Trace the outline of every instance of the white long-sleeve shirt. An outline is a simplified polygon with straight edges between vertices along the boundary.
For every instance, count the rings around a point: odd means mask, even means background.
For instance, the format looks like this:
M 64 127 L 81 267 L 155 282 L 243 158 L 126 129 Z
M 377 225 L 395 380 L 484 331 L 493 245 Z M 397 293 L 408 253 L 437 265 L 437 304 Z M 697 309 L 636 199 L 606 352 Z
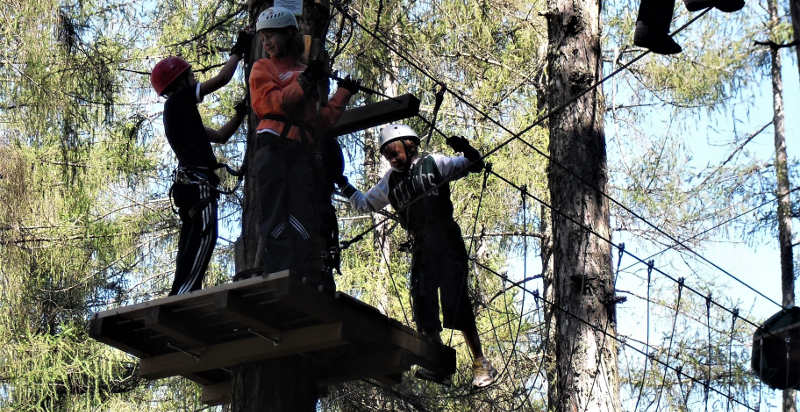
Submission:
M 390 189 L 389 184 L 389 178 L 394 173 L 399 173 L 396 169 L 391 169 L 383 176 L 379 182 L 365 193 L 357 190 L 350 196 L 349 201 L 352 207 L 358 211 L 367 212 L 377 211 L 383 208 L 390 203 L 389 196 Z M 467 167 L 471 164 L 469 160 L 462 156 L 450 157 L 438 154 L 432 154 L 427 156 L 433 157 L 437 169 L 442 178 L 448 180 L 455 180 L 466 175 Z M 416 157 L 412 162 L 410 168 L 417 164 L 423 157 Z

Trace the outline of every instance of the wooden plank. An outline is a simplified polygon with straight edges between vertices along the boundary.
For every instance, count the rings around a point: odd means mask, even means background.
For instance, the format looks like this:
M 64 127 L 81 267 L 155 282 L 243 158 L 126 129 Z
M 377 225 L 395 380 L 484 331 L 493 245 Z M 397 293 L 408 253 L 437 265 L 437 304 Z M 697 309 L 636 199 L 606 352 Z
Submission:
M 148 309 L 144 320 L 145 326 L 149 329 L 156 331 L 177 341 L 176 345 L 180 347 L 192 347 L 203 346 L 207 343 L 199 336 L 187 327 L 187 323 L 182 321 L 169 313 L 167 309 L 163 307 L 154 307 Z
M 268 284 L 271 286 L 281 286 L 285 287 L 289 284 L 285 282 L 276 282 L 288 279 L 289 275 L 289 270 L 285 270 L 262 276 L 257 276 L 235 282 L 228 283 L 180 295 L 169 296 L 133 305 L 121 307 L 97 313 L 96 316 L 102 318 L 114 317 L 122 315 L 131 315 L 149 308 L 168 305 L 179 305 L 194 300 L 201 300 L 222 291 L 244 289 L 256 288 L 262 284 Z
M 369 128 L 375 126 L 392 122 L 417 115 L 419 111 L 420 100 L 411 94 L 406 94 L 394 98 L 348 110 L 343 113 L 340 119 L 329 131 L 329 135 L 334 136 L 338 136 Z
M 202 386 L 201 399 L 202 402 L 207 405 L 218 405 L 230 402 L 232 391 L 232 381 L 226 381 L 220 383 Z
M 230 320 L 244 326 L 245 329 L 249 328 L 254 330 L 259 333 L 274 339 L 280 340 L 281 331 L 267 324 L 256 316 L 250 314 L 258 313 L 245 302 L 233 291 L 228 290 L 220 293 L 215 296 L 215 307 L 221 315 Z
M 430 370 L 443 374 L 451 374 L 455 372 L 456 364 L 456 354 L 454 349 L 444 345 L 438 345 L 425 340 L 416 335 L 411 335 L 399 329 L 392 329 L 391 343 L 392 343 L 416 356 L 420 365 Z
M 147 378 L 161 378 L 178 374 L 188 374 L 212 369 L 227 368 L 241 364 L 319 350 L 347 344 L 346 334 L 342 323 L 333 323 L 313 326 L 284 332 L 280 344 L 274 345 L 262 338 L 258 337 L 223 343 L 195 349 L 196 358 L 184 353 L 178 352 L 140 359 L 140 376 Z
M 115 325 L 106 318 L 97 318 L 95 314 L 90 322 L 89 335 L 94 339 L 114 347 L 132 355 L 139 357 L 149 356 L 151 354 L 140 348 L 133 346 L 126 342 L 120 341 L 110 329 Z
M 357 352 L 352 356 L 335 360 L 325 367 L 321 381 L 323 384 L 330 385 L 366 377 L 380 379 L 400 375 L 405 371 L 409 370 L 414 361 L 408 354 L 401 350 L 383 349 L 365 348 Z

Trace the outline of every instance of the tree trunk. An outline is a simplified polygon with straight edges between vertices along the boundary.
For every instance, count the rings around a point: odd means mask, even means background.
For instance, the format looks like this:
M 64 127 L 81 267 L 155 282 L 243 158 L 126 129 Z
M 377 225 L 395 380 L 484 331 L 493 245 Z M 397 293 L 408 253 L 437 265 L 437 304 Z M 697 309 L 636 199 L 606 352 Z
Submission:
M 621 411 L 617 365 L 617 353 L 613 281 L 610 244 L 564 217 L 561 212 L 605 238 L 610 238 L 608 200 L 599 192 L 607 189 L 606 151 L 603 124 L 604 110 L 599 89 L 579 98 L 550 119 L 550 154 L 553 160 L 549 166 L 548 175 L 553 212 L 554 306 L 553 315 L 556 319 L 557 400 L 548 408 L 558 411 Z M 598 80 L 601 71 L 599 2 L 586 0 L 548 0 L 548 105 L 552 109 L 568 101 Z M 587 184 L 582 183 L 555 162 L 568 168 Z
M 287 358 L 243 365 L 233 369 L 233 389 L 231 407 L 231 412 L 280 411 L 314 411 L 318 395 L 312 366 L 308 358 L 296 356 Z M 264 262 L 257 262 L 261 234 L 257 226 L 258 212 L 263 202 L 270 201 L 268 194 L 258 193 L 256 183 L 259 177 L 254 173 L 258 168 L 253 165 L 255 153 L 249 149 L 256 136 L 256 127 L 258 120 L 251 114 L 248 125 L 248 148 L 245 157 L 248 166 L 245 178 L 242 214 L 242 233 L 236 244 L 236 273 L 260 267 Z M 304 0 L 303 10 L 305 15 L 297 19 L 302 31 L 307 34 L 314 33 L 326 32 L 329 21 L 329 14 L 325 9 L 328 3 L 324 0 L 318 3 L 313 0 Z M 253 27 L 260 12 L 273 4 L 273 0 L 248 0 L 249 22 Z M 265 56 L 257 35 L 250 50 L 246 67 L 246 77 L 249 77 L 249 69 L 254 61 Z M 326 55 L 325 51 L 321 50 L 322 55 Z
M 774 114 L 773 118 L 775 153 L 775 163 L 777 183 L 778 209 L 777 213 L 781 267 L 782 304 L 785 309 L 794 306 L 794 288 L 792 242 L 791 214 L 789 190 L 790 185 L 788 174 L 784 119 L 783 98 L 783 89 L 781 71 L 782 67 L 779 48 L 773 47 L 771 51 L 771 71 Z M 796 412 L 795 390 L 788 389 L 783 391 L 783 412 Z M 768 0 L 767 4 L 770 17 L 770 27 L 774 29 L 779 22 L 778 9 L 776 0 Z

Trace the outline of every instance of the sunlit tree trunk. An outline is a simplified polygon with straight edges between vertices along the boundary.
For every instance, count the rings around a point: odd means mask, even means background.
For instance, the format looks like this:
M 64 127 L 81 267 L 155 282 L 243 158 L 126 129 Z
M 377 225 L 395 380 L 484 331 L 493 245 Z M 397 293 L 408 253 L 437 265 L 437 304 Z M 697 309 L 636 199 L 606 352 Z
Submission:
M 556 329 L 557 397 L 549 409 L 559 411 L 621 411 L 617 365 L 617 355 L 614 295 L 610 245 L 587 228 L 605 238 L 610 238 L 608 200 L 600 194 L 607 189 L 606 147 L 603 127 L 604 109 L 600 90 L 596 89 L 573 102 L 550 118 L 550 151 L 553 161 L 563 165 L 587 184 L 582 183 L 563 168 L 551 162 L 548 172 L 551 202 L 555 210 L 552 217 L 554 273 L 553 298 Z M 599 2 L 590 0 L 548 0 L 548 103 L 551 110 L 568 101 L 599 79 L 601 64 Z

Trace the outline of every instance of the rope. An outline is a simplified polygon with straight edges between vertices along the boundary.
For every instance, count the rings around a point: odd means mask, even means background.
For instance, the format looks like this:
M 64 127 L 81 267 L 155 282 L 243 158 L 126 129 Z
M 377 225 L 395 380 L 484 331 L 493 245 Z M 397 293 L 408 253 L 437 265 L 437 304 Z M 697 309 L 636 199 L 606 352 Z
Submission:
M 684 279 L 685 278 L 679 278 L 678 289 L 675 309 L 675 313 L 673 317 L 672 327 L 671 332 L 669 339 L 667 354 L 667 359 L 668 361 L 671 355 L 671 350 L 673 339 L 675 332 L 677 318 L 679 311 L 681 301 Z M 658 411 L 659 409 L 661 396 L 666 380 L 667 369 L 665 369 L 662 379 L 657 398 L 656 406 L 655 410 Z

